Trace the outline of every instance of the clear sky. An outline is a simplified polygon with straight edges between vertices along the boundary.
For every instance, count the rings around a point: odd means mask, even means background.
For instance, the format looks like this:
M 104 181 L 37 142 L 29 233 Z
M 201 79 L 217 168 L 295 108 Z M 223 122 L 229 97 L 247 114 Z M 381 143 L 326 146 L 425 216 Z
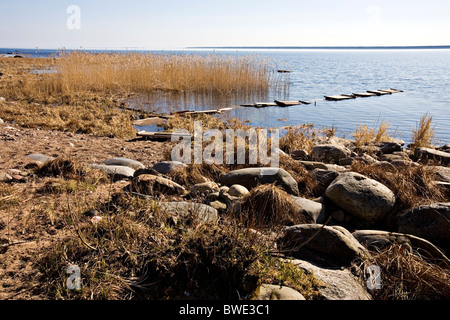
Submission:
M 195 46 L 385 46 L 422 45 L 450 45 L 450 0 L 264 0 L 226 0 L 222 1 L 206 0 L 127 0 L 72 0 L 68 1 L 28 0 L 0 0 L 0 47 L 7 48 L 97 48 L 103 49 L 130 48 L 167 49 Z M 72 5 L 79 9 L 74 11 Z

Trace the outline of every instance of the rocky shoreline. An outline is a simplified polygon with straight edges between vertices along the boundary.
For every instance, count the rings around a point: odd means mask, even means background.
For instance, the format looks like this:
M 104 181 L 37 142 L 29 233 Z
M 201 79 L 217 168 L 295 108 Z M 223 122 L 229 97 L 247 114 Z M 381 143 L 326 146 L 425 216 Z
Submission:
M 0 137 L 4 145 L 1 159 L 0 182 L 4 184 L 37 184 L 41 178 L 36 170 L 68 157 L 76 160 L 92 170 L 102 172 L 127 195 L 133 198 L 156 199 L 160 209 L 177 219 L 183 219 L 192 215 L 204 224 L 220 226 L 220 221 L 231 213 L 242 219 L 244 214 L 252 212 L 251 197 L 260 192 L 263 197 L 276 190 L 290 206 L 290 223 L 279 220 L 281 229 L 273 241 L 275 248 L 285 253 L 283 257 L 323 283 L 319 290 L 318 298 L 329 300 L 372 300 L 377 289 L 369 289 L 364 280 L 371 276 L 364 267 L 355 271 L 355 261 L 370 260 L 375 252 L 380 252 L 395 244 L 400 244 L 446 270 L 443 276 L 448 277 L 450 245 L 449 229 L 450 225 L 450 145 L 437 148 L 416 148 L 413 152 L 401 141 L 380 142 L 356 147 L 353 140 L 334 137 L 320 139 L 311 151 L 295 150 L 289 154 L 279 151 L 286 165 L 274 174 L 267 174 L 267 167 L 230 168 L 214 181 L 209 175 L 183 185 L 179 172 L 188 172 L 190 166 L 168 159 L 166 155 L 171 146 L 161 142 L 141 140 L 130 141 L 51 132 L 22 128 L 1 123 Z M 404 179 L 416 179 L 412 176 L 423 172 L 432 178 L 430 186 L 418 186 L 436 193 L 423 202 L 406 209 L 399 200 L 408 190 L 392 190 L 385 181 L 400 174 L 410 175 Z M 254 293 L 254 299 L 305 300 L 299 291 L 281 285 L 262 284 Z M 296 173 L 309 176 L 314 186 L 314 197 L 305 195 L 290 163 L 301 166 L 304 171 Z M 254 213 L 254 229 L 264 234 L 274 222 L 267 223 L 264 216 Z M 89 219 L 99 224 L 105 217 L 97 211 Z M 75 148 L 85 148 L 84 152 L 75 152 Z M 361 174 L 362 168 L 373 175 Z M 383 179 L 374 179 L 382 171 Z M 2 239 L 8 238 L 4 227 Z M 1 254 L 7 256 L 13 247 Z M 380 277 L 382 284 L 385 276 L 382 271 Z M 19 143 L 21 150 L 13 151 Z M 7 219 L 2 215 L 3 226 Z

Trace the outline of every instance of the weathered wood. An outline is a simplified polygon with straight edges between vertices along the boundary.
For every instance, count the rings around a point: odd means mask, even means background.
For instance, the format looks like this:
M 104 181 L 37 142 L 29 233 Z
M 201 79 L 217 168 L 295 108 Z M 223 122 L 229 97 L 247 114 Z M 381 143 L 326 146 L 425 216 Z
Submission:
M 390 93 L 397 93 L 402 92 L 404 91 L 393 89 L 380 90 L 382 89 L 378 90 L 379 91 Z
M 300 100 L 298 101 L 302 104 L 308 105 L 312 103 L 310 101 L 306 101 Z
M 296 105 L 300 105 L 300 101 L 284 101 L 276 100 L 274 101 L 276 105 L 283 107 L 293 106 Z
M 325 99 L 331 101 L 336 101 L 352 99 L 355 98 L 347 95 L 337 95 L 335 96 L 325 96 Z
M 163 124 L 168 120 L 158 117 L 151 117 L 153 118 L 149 118 L 141 119 L 133 121 L 133 125 L 138 126 L 146 126 Z
M 260 108 L 263 107 L 277 106 L 277 104 L 273 102 L 255 102 L 254 107 Z
M 381 95 L 392 94 L 391 92 L 387 92 L 376 90 L 369 90 L 366 92 L 375 94 L 379 96 Z
M 172 136 L 181 137 L 187 137 L 192 138 L 192 135 L 190 134 L 179 133 L 165 132 L 153 132 L 141 131 L 137 133 L 137 137 L 138 136 L 146 138 L 165 139 L 172 139 Z
M 365 92 L 367 93 L 353 93 L 354 96 L 359 97 L 369 97 L 377 95 L 373 93 Z

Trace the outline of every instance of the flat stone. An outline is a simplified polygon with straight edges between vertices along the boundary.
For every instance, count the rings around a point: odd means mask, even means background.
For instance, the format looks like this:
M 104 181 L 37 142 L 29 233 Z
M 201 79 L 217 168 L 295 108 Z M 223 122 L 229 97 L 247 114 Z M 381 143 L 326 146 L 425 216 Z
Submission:
M 129 167 L 135 170 L 141 169 L 145 169 L 145 166 L 141 163 L 137 161 L 131 159 L 125 158 L 110 158 L 112 159 L 108 159 L 103 162 L 105 165 L 112 166 L 122 166 Z
M 237 184 L 241 185 L 249 189 L 251 189 L 261 184 L 270 184 L 275 183 L 289 193 L 297 196 L 299 192 L 297 182 L 293 178 L 286 170 L 279 168 L 274 168 L 265 167 L 261 168 L 248 168 L 232 171 L 223 176 L 221 181 L 223 185 L 230 186 Z
M 101 171 L 105 173 L 111 178 L 115 181 L 125 179 L 132 179 L 134 175 L 135 170 L 129 167 L 123 166 L 116 166 L 102 165 L 92 164 L 88 167 Z
M 227 210 L 227 205 L 224 203 L 220 201 L 216 200 L 217 201 L 210 202 L 209 205 L 215 209 L 219 211 L 223 211 Z
M 25 157 L 31 160 L 36 161 L 43 163 L 48 162 L 46 161 L 51 161 L 57 159 L 54 157 L 48 156 L 41 154 L 29 154 L 31 155 L 26 155 Z
M 443 166 L 449 166 L 450 164 L 450 153 L 433 149 L 429 148 L 418 148 L 415 150 L 414 157 L 415 161 L 424 163 L 428 163 L 430 161 L 434 162 Z
M 158 206 L 161 211 L 167 213 L 183 217 L 186 217 L 190 215 L 193 215 L 198 218 L 201 222 L 211 224 L 216 224 L 219 219 L 219 215 L 217 210 L 212 207 L 208 205 L 198 203 L 188 202 L 160 202 Z
M 284 301 L 289 300 L 306 300 L 302 294 L 295 290 L 291 288 L 283 286 L 267 284 L 261 284 L 256 290 L 252 299 L 253 300 L 257 300 L 261 301 L 266 300 L 280 300 Z
M 182 196 L 186 194 L 185 188 L 178 184 L 168 179 L 162 177 L 146 174 L 144 174 L 137 177 L 133 178 L 130 184 L 126 189 L 127 191 L 139 193 L 147 195 L 178 195 Z
M 362 245 L 368 249 L 380 251 L 395 243 L 408 245 L 414 249 L 420 254 L 438 262 L 443 261 L 447 263 L 450 267 L 450 261 L 442 251 L 429 241 L 413 235 L 377 230 L 359 230 L 352 233 L 352 234 Z
M 154 170 L 162 174 L 167 174 L 176 170 L 179 169 L 187 167 L 187 165 L 181 162 L 175 161 L 165 161 L 157 163 L 153 166 L 153 168 Z

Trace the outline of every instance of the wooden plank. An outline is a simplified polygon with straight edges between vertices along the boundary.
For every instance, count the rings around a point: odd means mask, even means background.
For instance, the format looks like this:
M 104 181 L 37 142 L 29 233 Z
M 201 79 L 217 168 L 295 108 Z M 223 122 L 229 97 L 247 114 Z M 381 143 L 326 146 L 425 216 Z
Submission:
M 302 104 L 308 105 L 312 103 L 308 101 L 307 101 L 300 100 L 298 101 Z
M 153 118 L 149 118 L 141 119 L 133 121 L 133 125 L 138 126 L 146 126 L 163 124 L 168 120 L 158 117 L 151 117 Z
M 335 96 L 325 96 L 326 101 L 327 100 L 334 101 L 346 100 L 348 99 L 352 99 L 355 97 L 351 97 L 347 95 L 337 95 Z
M 300 101 L 284 101 L 276 100 L 274 101 L 276 105 L 283 107 L 293 106 L 296 105 L 300 105 Z
M 171 139 L 173 135 L 174 136 L 183 137 L 187 137 L 192 138 L 192 135 L 190 134 L 175 133 L 169 132 L 153 132 L 141 131 L 137 133 L 137 136 L 149 138 L 166 139 Z
M 375 94 L 379 96 L 382 95 L 391 94 L 393 94 L 389 92 L 385 92 L 377 90 L 369 90 L 366 92 Z
M 353 93 L 354 96 L 359 97 L 367 97 L 376 96 L 376 94 L 367 92 L 365 93 Z
M 255 102 L 254 107 L 260 108 L 258 107 L 264 107 L 277 106 L 277 104 L 273 102 Z
M 397 93 L 402 92 L 404 91 L 393 89 L 388 89 L 384 90 L 377 90 L 380 91 L 390 93 Z

